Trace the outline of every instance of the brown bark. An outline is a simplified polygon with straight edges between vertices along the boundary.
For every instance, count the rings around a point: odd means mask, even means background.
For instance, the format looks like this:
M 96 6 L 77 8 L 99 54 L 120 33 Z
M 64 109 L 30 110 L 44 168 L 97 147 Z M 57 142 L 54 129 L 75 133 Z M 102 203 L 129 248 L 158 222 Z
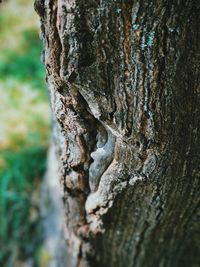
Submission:
M 199 84 L 200 40 L 199 22 L 200 2 L 196 0 L 175 1 L 145 0 L 54 0 L 48 1 L 36 0 L 35 7 L 41 18 L 41 26 L 45 49 L 44 58 L 51 98 L 52 113 L 55 119 L 54 127 L 56 131 L 55 139 L 60 166 L 60 180 L 62 184 L 66 218 L 66 235 L 69 267 L 81 266 L 114 267 L 197 266 L 200 260 L 198 254 L 199 211 L 200 141 L 200 88 Z

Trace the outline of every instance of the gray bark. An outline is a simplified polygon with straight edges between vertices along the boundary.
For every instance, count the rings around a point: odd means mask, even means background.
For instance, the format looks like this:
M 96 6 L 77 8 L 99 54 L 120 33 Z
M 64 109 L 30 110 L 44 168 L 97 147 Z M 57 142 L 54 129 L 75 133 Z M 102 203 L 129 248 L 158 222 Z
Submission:
M 66 249 L 65 240 L 63 237 L 64 231 L 64 217 L 63 206 L 61 197 L 60 192 L 60 186 L 58 176 L 58 160 L 56 156 L 54 143 L 52 141 L 51 143 L 48 155 L 48 162 L 47 171 L 42 183 L 40 197 L 41 232 L 42 236 L 42 247 L 43 255 L 46 255 L 47 261 L 46 265 L 49 267 L 62 267 L 67 266 L 67 262 L 68 256 L 66 253 Z M 39 266 L 43 267 L 42 258 L 40 255 L 39 259 L 40 261 Z M 25 266 L 28 267 L 29 265 Z
M 35 7 L 41 19 L 41 27 L 44 44 L 44 59 L 51 98 L 52 113 L 57 122 L 53 124 L 57 131 L 55 140 L 60 167 L 60 181 L 62 186 L 65 211 L 65 237 L 67 242 L 68 260 L 68 267 L 82 266 L 125 267 L 156 267 L 199 266 L 199 220 L 200 133 L 200 87 L 199 83 L 200 71 L 200 32 L 199 26 L 200 2 L 196 0 L 175 1 L 145 0 L 36 0 Z

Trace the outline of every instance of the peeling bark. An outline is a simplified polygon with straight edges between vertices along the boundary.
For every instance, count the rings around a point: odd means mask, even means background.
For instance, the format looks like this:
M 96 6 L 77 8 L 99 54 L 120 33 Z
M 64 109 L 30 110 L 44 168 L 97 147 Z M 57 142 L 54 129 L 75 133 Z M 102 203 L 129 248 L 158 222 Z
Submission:
M 200 259 L 198 255 L 199 210 L 200 142 L 200 88 L 199 84 L 200 70 L 200 32 L 199 26 L 200 2 L 196 0 L 181 1 L 135 0 L 36 0 L 35 8 L 41 19 L 41 31 L 44 44 L 44 59 L 51 98 L 52 113 L 55 118 L 57 132 L 55 139 L 60 166 L 60 181 L 62 186 L 65 209 L 67 250 L 70 256 L 67 263 L 69 267 L 82 266 L 127 267 L 198 266 Z

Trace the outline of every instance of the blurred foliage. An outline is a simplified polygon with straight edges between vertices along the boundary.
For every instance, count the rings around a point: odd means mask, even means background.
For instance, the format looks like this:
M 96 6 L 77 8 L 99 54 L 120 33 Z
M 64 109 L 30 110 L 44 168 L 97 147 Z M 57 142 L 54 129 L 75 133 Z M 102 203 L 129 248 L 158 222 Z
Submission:
M 30 84 L 34 88 L 38 89 L 39 88 L 44 87 L 44 78 L 43 67 L 39 59 L 41 51 L 41 43 L 38 37 L 38 31 L 35 29 L 29 29 L 31 30 L 26 30 L 22 32 L 22 38 L 20 47 L 23 51 L 15 51 L 8 49 L 4 49 L 4 53 L 1 54 L 0 59 L 0 67 L 1 79 L 5 79 L 14 78 L 22 82 L 26 82 Z
M 0 5 L 0 36 L 1 40 L 0 45 L 0 89 L 1 98 L 0 113 L 0 266 L 10 267 L 17 266 L 21 266 L 26 259 L 36 262 L 36 258 L 41 248 L 41 241 L 39 203 L 39 199 L 40 185 L 45 171 L 46 161 L 46 154 L 48 145 L 49 125 L 49 115 L 48 98 L 44 78 L 44 69 L 40 60 L 40 56 L 42 49 L 41 41 L 39 40 L 38 19 L 33 9 L 33 0 L 9 0 Z
M 39 146 L 34 148 L 32 147 L 22 149 L 17 153 L 15 153 L 11 150 L 5 150 L 0 153 L 0 155 L 4 160 L 6 164 L 0 171 L 0 229 L 0 258 L 1 266 L 13 266 L 16 258 L 21 256 L 22 258 L 33 257 L 41 240 L 40 241 L 39 224 L 39 209 L 38 211 L 39 190 L 34 190 L 38 187 L 45 169 L 46 150 Z

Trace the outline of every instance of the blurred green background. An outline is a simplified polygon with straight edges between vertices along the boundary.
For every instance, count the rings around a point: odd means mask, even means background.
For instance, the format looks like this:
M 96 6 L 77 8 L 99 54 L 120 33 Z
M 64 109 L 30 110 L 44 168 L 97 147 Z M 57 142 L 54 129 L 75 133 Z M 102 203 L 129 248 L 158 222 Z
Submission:
M 0 266 L 12 267 L 15 266 L 26 266 L 22 263 L 28 259 L 32 259 L 32 266 L 45 266 L 45 264 L 39 264 L 40 243 L 41 243 L 39 202 L 40 186 L 45 170 L 49 131 L 49 111 L 47 90 L 44 79 L 45 75 L 43 66 L 40 60 L 42 46 L 39 36 L 39 19 L 33 8 L 33 1 L 29 0 L 8 0 L 0 4 L 0 116 Z

